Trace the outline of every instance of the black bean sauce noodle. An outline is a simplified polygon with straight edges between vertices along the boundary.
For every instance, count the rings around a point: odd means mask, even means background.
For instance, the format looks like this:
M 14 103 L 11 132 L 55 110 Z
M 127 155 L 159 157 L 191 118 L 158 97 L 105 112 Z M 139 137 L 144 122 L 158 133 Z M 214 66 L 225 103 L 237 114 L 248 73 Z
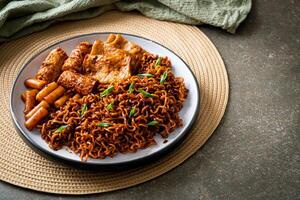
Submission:
M 158 134 L 165 139 L 177 127 L 182 126 L 182 121 L 179 116 L 179 113 L 187 96 L 187 91 L 182 78 L 175 77 L 171 70 L 171 62 L 166 58 L 161 58 L 161 62 L 158 66 L 156 62 L 158 57 L 149 53 L 145 53 L 140 64 L 140 70 L 136 74 L 149 74 L 153 75 L 152 77 L 146 76 L 142 77 L 137 75 L 113 84 L 99 84 L 95 92 L 85 96 L 76 96 L 68 100 L 60 109 L 52 110 L 50 116 L 40 127 L 41 136 L 46 141 L 52 149 L 57 150 L 65 146 L 80 155 L 81 159 L 86 160 L 89 158 L 99 158 L 103 159 L 108 156 L 113 157 L 116 153 L 135 152 L 139 149 L 145 148 L 155 144 L 154 135 Z M 101 97 L 103 91 L 112 86 L 114 87 L 110 93 Z M 163 75 L 166 80 L 161 80 Z M 62 130 L 58 131 L 62 126 Z

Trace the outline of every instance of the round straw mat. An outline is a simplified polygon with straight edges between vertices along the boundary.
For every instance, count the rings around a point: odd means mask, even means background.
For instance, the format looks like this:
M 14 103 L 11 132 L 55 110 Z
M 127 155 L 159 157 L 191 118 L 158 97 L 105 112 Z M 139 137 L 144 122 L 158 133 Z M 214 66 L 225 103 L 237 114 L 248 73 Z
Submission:
M 0 48 L 0 152 L 0 179 L 7 182 L 23 187 L 45 192 L 65 194 L 85 194 L 111 191 L 135 185 L 154 178 L 176 167 L 199 149 L 211 135 L 219 123 L 224 113 L 227 103 L 229 90 L 227 73 L 223 62 L 217 50 L 207 37 L 197 28 L 192 26 L 154 20 L 135 13 L 122 13 L 114 11 L 92 19 L 73 22 L 66 22 L 52 26 L 44 31 L 33 34 L 11 42 L 2 44 Z M 129 33 L 142 36 L 158 42 L 171 49 L 187 62 L 198 80 L 200 86 L 201 96 L 200 112 L 194 125 L 183 142 L 179 144 L 176 148 L 159 159 L 141 167 L 136 167 L 128 170 L 116 171 L 97 171 L 81 170 L 48 160 L 36 153 L 24 143 L 16 131 L 10 118 L 9 105 L 9 98 L 12 85 L 17 74 L 23 65 L 35 54 L 50 45 L 64 39 L 77 35 L 102 31 L 107 32 L 118 32 Z

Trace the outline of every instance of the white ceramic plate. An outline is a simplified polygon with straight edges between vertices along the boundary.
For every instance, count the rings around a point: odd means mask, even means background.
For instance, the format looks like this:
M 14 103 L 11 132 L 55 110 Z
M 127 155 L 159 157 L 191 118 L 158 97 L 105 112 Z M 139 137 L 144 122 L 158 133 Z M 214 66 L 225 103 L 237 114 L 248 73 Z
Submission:
M 172 51 L 162 45 L 148 39 L 133 35 L 121 33 L 125 38 L 139 45 L 147 51 L 162 56 L 166 56 L 171 60 L 173 68 L 173 73 L 177 76 L 183 77 L 186 85 L 189 91 L 188 96 L 182 110 L 179 112 L 180 116 L 183 120 L 183 127 L 178 128 L 168 136 L 168 143 L 163 143 L 164 139 L 159 136 L 154 137 L 158 145 L 153 145 L 145 149 L 139 150 L 135 153 L 119 153 L 112 158 L 100 159 L 89 159 L 85 162 L 81 161 L 77 154 L 68 152 L 65 148 L 57 151 L 52 150 L 45 141 L 41 138 L 38 130 L 28 131 L 24 125 L 24 115 L 23 117 L 24 104 L 20 97 L 25 90 L 24 81 L 29 78 L 34 76 L 37 72 L 41 64 L 51 50 L 59 46 L 69 54 L 81 41 L 89 41 L 91 43 L 97 39 L 105 40 L 110 33 L 94 33 L 92 34 L 81 35 L 61 41 L 44 49 L 27 62 L 18 75 L 14 83 L 11 95 L 10 107 L 13 120 L 18 130 L 22 137 L 34 150 L 38 150 L 51 156 L 52 157 L 59 158 L 65 161 L 95 165 L 116 165 L 129 163 L 156 155 L 168 149 L 179 141 L 185 134 L 189 130 L 195 119 L 199 110 L 200 100 L 200 95 L 197 82 L 192 72 L 184 61 Z

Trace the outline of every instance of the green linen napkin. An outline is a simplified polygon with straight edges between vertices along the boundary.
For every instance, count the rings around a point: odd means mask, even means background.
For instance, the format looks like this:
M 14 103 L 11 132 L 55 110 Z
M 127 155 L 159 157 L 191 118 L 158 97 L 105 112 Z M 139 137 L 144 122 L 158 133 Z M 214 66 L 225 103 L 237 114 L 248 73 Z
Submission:
M 137 10 L 147 16 L 160 20 L 164 20 L 195 25 L 203 24 L 207 24 L 223 28 L 233 34 L 241 22 L 245 19 L 251 8 L 251 0 L 141 0 L 137 1 L 103 0 L 22 0 L 18 1 L 0 0 L 0 41 L 6 41 L 26 35 L 46 28 L 52 24 L 62 21 L 85 19 L 97 16 L 107 11 L 115 9 L 126 11 Z

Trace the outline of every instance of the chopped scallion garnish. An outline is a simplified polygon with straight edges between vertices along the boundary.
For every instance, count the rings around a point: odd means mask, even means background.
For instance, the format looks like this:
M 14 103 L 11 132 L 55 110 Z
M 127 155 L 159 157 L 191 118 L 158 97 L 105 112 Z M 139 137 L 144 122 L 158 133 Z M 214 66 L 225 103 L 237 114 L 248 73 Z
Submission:
M 104 122 L 100 122 L 102 123 L 97 124 L 97 126 L 102 127 L 107 127 L 112 126 L 112 124 Z
M 83 104 L 82 108 L 81 109 L 81 114 L 80 112 L 81 117 L 84 116 L 84 115 L 88 109 L 88 108 L 87 104 Z
M 136 112 L 136 108 L 134 107 L 132 107 L 129 114 L 129 117 L 132 117 L 135 113 Z
M 113 110 L 113 105 L 114 107 L 113 102 L 107 105 L 107 107 L 108 110 Z
M 131 83 L 129 87 L 129 91 L 128 89 L 129 93 L 132 93 L 134 91 L 135 83 Z
M 108 95 L 114 90 L 114 86 L 111 86 L 109 87 L 100 94 L 101 97 L 104 97 Z
M 161 58 L 159 57 L 156 61 L 154 67 L 155 67 L 161 64 Z
M 168 76 L 168 72 L 165 72 L 161 75 L 160 84 L 164 84 L 164 83 L 166 80 Z
M 59 133 L 66 129 L 68 126 L 69 125 L 63 125 L 59 127 L 55 132 L 55 133 Z
M 149 93 L 142 89 L 137 90 L 146 97 L 153 97 L 153 95 Z
M 150 122 L 146 125 L 150 126 L 154 126 L 158 124 L 159 124 L 159 122 L 155 120 Z
M 138 74 L 137 76 L 141 77 L 139 78 L 144 78 L 145 77 L 150 78 L 154 76 L 155 75 L 144 73 L 146 74 Z

